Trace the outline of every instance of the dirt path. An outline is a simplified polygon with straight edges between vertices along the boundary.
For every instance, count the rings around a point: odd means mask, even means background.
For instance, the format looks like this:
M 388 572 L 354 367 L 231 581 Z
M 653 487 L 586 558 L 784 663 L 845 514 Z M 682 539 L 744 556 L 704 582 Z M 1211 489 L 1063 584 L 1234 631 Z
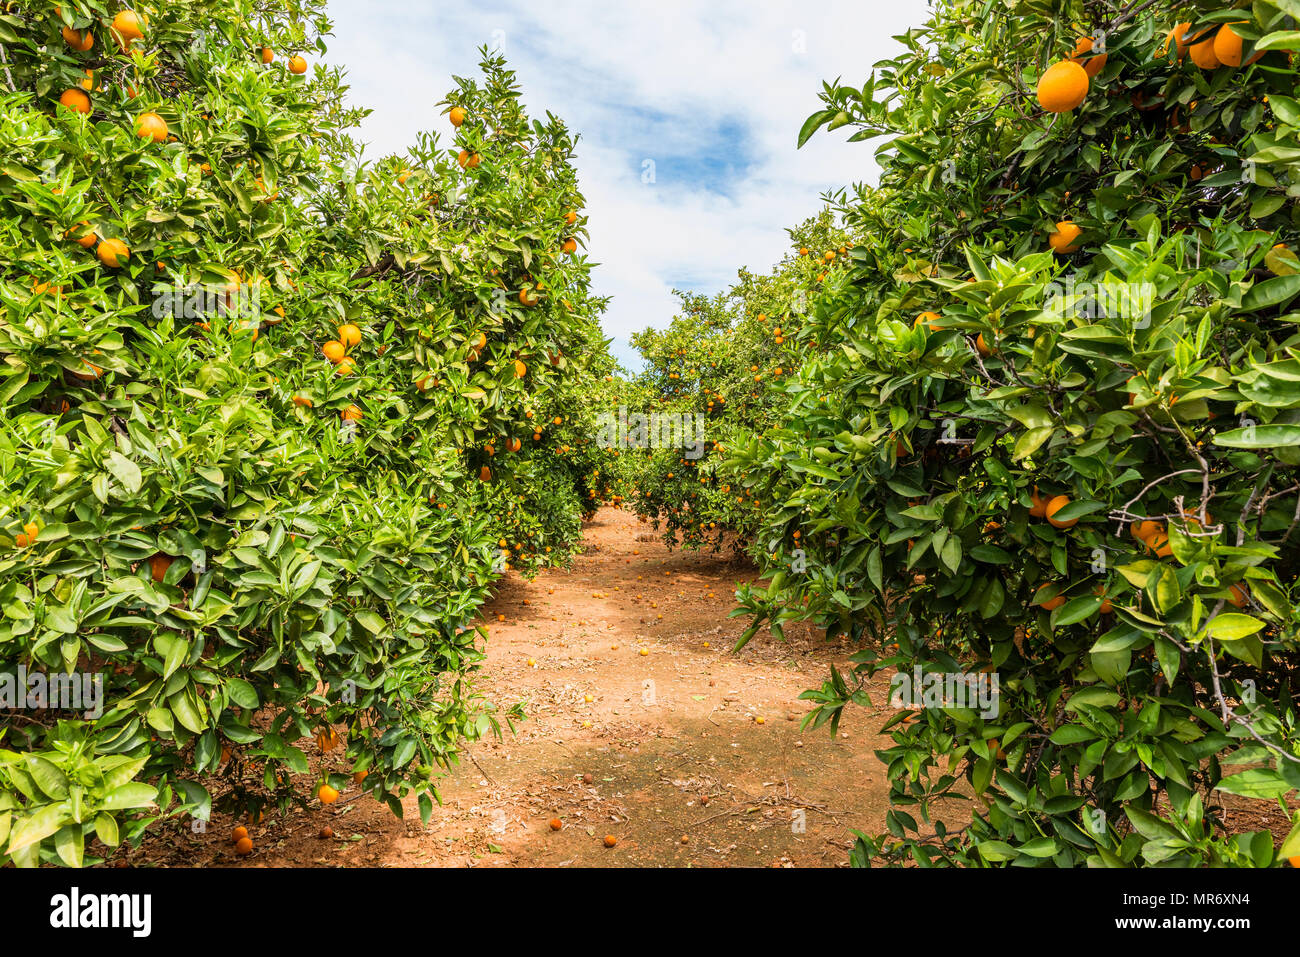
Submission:
M 851 826 L 879 832 L 888 800 L 883 767 L 872 752 L 889 741 L 876 735 L 885 713 L 852 709 L 834 740 L 825 728 L 800 733 L 799 720 L 808 708 L 799 693 L 822 682 L 831 661 L 842 661 L 845 653 L 799 628 L 788 629 L 785 644 L 762 632 L 738 655 L 729 651 L 745 624 L 728 616 L 738 580 L 752 578 L 752 569 L 714 556 L 669 552 L 649 529 L 624 512 L 606 508 L 585 527 L 585 551 L 570 572 L 547 572 L 531 583 L 512 576 L 484 612 L 491 626 L 483 690 L 503 706 L 523 699 L 529 717 L 513 736 L 475 743 L 459 770 L 439 787 L 444 801 L 424 828 L 410 800 L 405 821 L 351 789 L 335 805 L 268 821 L 256 829 L 254 854 L 237 862 L 227 836 L 234 821 L 215 820 L 208 835 L 167 827 L 131 861 L 182 865 L 301 866 L 840 866 L 847 859 Z M 334 838 L 317 837 L 323 825 L 333 827 Z M 603 846 L 606 834 L 618 839 L 613 849 Z

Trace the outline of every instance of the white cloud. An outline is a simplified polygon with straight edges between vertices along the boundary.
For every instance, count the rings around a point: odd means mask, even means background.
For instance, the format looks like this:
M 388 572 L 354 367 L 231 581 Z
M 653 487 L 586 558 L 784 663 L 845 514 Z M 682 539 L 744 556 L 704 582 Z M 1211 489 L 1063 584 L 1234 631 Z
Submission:
M 764 271 L 787 250 L 786 228 L 817 212 L 823 191 L 876 176 L 870 145 L 845 145 L 843 135 L 823 133 L 796 151 L 796 134 L 804 119 L 818 108 L 822 81 L 864 82 L 873 63 L 900 49 L 891 37 L 923 22 L 928 14 L 922 0 L 823 3 L 661 0 L 653 4 L 610 2 L 494 2 L 415 9 L 409 1 L 335 0 L 329 6 L 335 25 L 329 60 L 347 69 L 353 103 L 374 109 L 359 133 L 376 156 L 407 149 L 420 129 L 448 129 L 433 105 L 453 87 L 452 75 L 474 75 L 480 46 L 501 44 L 532 112 L 553 111 L 581 136 L 576 164 L 587 203 L 595 291 L 613 297 L 604 325 L 618 356 L 630 361 L 629 333 L 672 318 L 674 285 L 714 292 L 728 285 L 741 265 Z M 655 161 L 656 183 L 642 183 L 642 160 Z

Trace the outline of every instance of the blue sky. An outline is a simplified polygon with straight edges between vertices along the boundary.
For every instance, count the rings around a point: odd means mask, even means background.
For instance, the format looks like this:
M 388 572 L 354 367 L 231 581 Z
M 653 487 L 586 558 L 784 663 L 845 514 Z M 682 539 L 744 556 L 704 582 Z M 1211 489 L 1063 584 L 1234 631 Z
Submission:
M 806 117 L 819 108 L 817 94 L 824 79 L 863 83 L 873 63 L 896 52 L 893 36 L 927 19 L 923 0 L 800 2 L 781 0 L 661 0 L 651 3 L 494 0 L 456 4 L 384 0 L 331 0 L 329 10 L 335 26 L 328 59 L 347 71 L 352 103 L 374 109 L 359 133 L 372 159 L 408 148 L 421 129 L 435 129 L 448 142 L 446 123 L 434 105 L 453 87 L 452 75 L 473 76 L 481 45 L 501 49 L 518 76 L 528 109 L 538 115 L 549 109 L 581 136 L 575 161 L 587 206 L 595 292 L 613 298 L 603 324 L 620 361 L 637 366 L 628 336 L 644 327 L 665 325 L 673 316 L 673 287 L 713 293 L 731 284 L 740 265 L 763 272 L 789 248 L 785 229 L 816 213 L 824 190 L 877 177 L 869 145 L 846 145 L 844 134 L 823 134 L 796 151 L 796 133 Z

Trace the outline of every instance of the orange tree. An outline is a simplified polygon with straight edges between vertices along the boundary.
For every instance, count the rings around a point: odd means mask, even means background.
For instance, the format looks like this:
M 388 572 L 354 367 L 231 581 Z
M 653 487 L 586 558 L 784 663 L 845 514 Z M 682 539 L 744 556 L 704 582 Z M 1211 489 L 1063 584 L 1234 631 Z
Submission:
M 1300 117 L 1292 50 L 1300 45 L 1293 0 L 1266 0 L 1244 7 L 1032 3 L 1005 6 L 950 0 L 858 89 L 834 84 L 801 133 L 801 143 L 821 127 L 849 128 L 855 141 L 879 137 L 880 187 L 859 187 L 842 211 L 858 244 L 850 270 L 826 282 L 809 335 L 832 346 L 802 368 L 780 427 L 737 448 L 731 465 L 768 509 L 759 536 L 770 583 L 741 593 L 747 641 L 761 623 L 808 617 L 860 644 L 854 667 L 804 695 L 815 704 L 808 722 L 834 728 L 847 704 L 868 702 L 867 679 L 896 669 L 931 681 L 973 672 L 998 692 L 992 710 L 954 694 L 930 707 L 904 707 L 889 719 L 887 834 L 859 834 L 852 862 L 913 860 L 921 865 L 1271 865 L 1300 862 L 1300 822 L 1287 834 L 1227 832 L 1216 791 L 1292 805 L 1300 779 L 1296 583 L 1300 554 L 1300 379 L 1297 333 Z M 969 819 L 951 803 L 975 799 Z
M 759 526 L 763 502 L 742 484 L 739 475 L 725 468 L 727 449 L 739 440 L 772 427 L 785 407 L 787 386 L 808 354 L 821 349 L 810 314 L 817 288 L 842 269 L 852 243 L 829 209 L 791 230 L 792 252 L 766 275 L 741 268 L 734 286 L 713 296 L 678 291 L 680 310 L 665 330 L 647 329 L 632 337 L 644 361 L 644 368 L 631 385 L 636 402 L 627 404 L 629 412 L 698 416 L 704 427 L 698 456 L 679 448 L 631 449 L 629 470 L 622 476 L 630 490 L 624 493 L 640 516 L 662 527 L 666 543 L 719 548 L 730 532 L 735 543 L 745 542 Z
M 485 628 L 476 626 L 476 610 L 503 569 L 566 559 L 589 495 L 581 476 L 541 455 L 559 420 L 580 414 L 575 395 L 608 364 L 578 249 L 580 205 L 561 124 L 528 124 L 502 63 L 485 62 L 485 90 L 460 82 L 462 138 L 482 159 L 460 165 L 424 142 L 410 157 L 362 165 L 347 132 L 362 114 L 343 105 L 339 74 L 314 62 L 330 26 L 316 3 L 160 2 L 135 8 L 67 0 L 0 14 L 5 92 L 0 95 L 0 360 L 0 674 L 81 675 L 103 680 L 99 698 L 41 697 L 8 683 L 0 751 L 0 862 L 82 864 L 140 836 L 160 816 L 288 809 L 313 795 L 328 803 L 352 780 L 399 812 L 411 793 L 428 818 L 437 770 L 455 761 L 458 742 L 498 728 L 502 713 L 473 690 Z

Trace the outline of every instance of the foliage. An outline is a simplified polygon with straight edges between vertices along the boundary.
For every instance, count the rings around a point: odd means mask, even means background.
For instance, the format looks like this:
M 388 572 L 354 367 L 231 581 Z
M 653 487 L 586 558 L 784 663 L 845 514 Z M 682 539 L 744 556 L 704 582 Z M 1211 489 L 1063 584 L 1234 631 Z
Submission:
M 585 429 L 579 398 L 612 370 L 581 253 L 564 254 L 561 243 L 584 235 L 569 134 L 559 120 L 530 121 L 503 61 L 485 56 L 482 82 L 461 79 L 447 101 L 466 111 L 450 155 L 428 134 L 409 155 L 364 162 L 349 132 L 364 113 L 345 106 L 340 74 L 317 63 L 297 74 L 286 58 L 321 54 L 330 26 L 318 3 L 170 0 L 138 7 L 141 39 L 122 34 L 121 8 L 93 0 L 38 2 L 0 15 L 8 90 L 0 98 L 0 577 L 0 671 L 103 675 L 103 715 L 50 706 L 8 711 L 0 759 L 0 864 L 91 863 L 162 816 L 287 809 L 310 798 L 292 777 L 313 772 L 312 751 L 342 750 L 315 763 L 316 780 L 342 790 L 351 775 L 398 814 L 411 794 L 428 820 L 437 772 L 454 764 L 458 745 L 519 716 L 482 699 L 472 683 L 487 631 L 475 618 L 500 573 L 568 561 L 595 497 L 585 475 L 549 453 L 567 429 Z M 84 78 L 90 112 L 58 105 Z M 349 356 L 336 365 L 321 352 L 340 339 Z M 170 132 L 139 137 L 152 111 Z M 114 239 L 130 251 L 115 262 Z
M 1227 10 L 1210 3 L 1112 8 L 1073 2 L 976 3 L 953 0 L 902 39 L 905 49 L 877 67 L 863 89 L 829 84 L 800 141 L 822 127 L 849 128 L 855 141 L 879 138 L 880 185 L 840 196 L 847 229 L 858 238 L 850 270 L 826 283 L 803 329 L 821 353 L 803 363 L 778 427 L 737 444 L 728 468 L 766 508 L 755 551 L 771 581 L 740 596 L 752 627 L 806 617 L 860 644 L 854 667 L 809 694 L 812 724 L 835 727 L 847 704 L 868 702 L 868 679 L 891 672 L 996 674 L 1000 690 L 995 717 L 966 706 L 902 710 L 890 719 L 888 834 L 860 835 L 852 860 L 972 865 L 1275 865 L 1300 851 L 1300 823 L 1289 836 L 1225 831 L 1215 791 L 1287 803 L 1300 785 L 1296 580 L 1300 559 L 1300 384 L 1296 302 L 1300 106 L 1295 99 L 1296 4 L 1275 0 Z M 1074 52 L 1078 36 L 1104 37 L 1106 58 L 1080 108 L 1053 117 L 1033 101 L 1037 75 Z M 1242 68 L 1200 69 L 1165 37 L 1179 19 L 1211 31 L 1230 21 L 1245 43 Z M 1078 225 L 1077 251 L 1048 248 L 1061 221 Z M 957 827 L 960 803 L 974 799 L 969 821 Z M 1058 500 L 1049 523 L 1040 503 Z M 796 547 L 807 570 L 791 568 Z

